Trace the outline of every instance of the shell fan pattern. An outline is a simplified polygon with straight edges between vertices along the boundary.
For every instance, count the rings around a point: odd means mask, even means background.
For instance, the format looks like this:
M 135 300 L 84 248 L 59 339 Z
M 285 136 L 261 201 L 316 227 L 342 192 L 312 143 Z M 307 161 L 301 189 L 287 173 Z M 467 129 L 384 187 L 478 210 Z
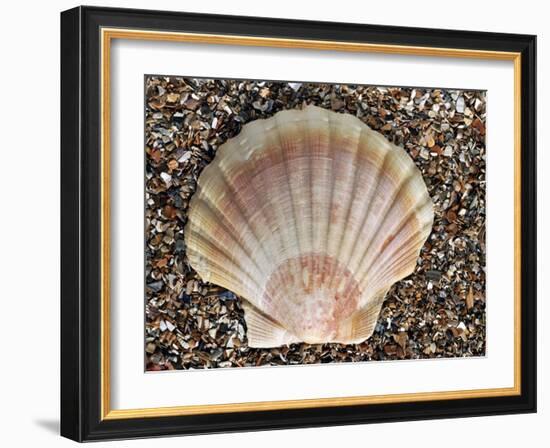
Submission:
M 201 173 L 196 192 L 191 200 L 185 234 L 189 262 L 202 279 L 226 288 L 243 298 L 248 341 L 250 347 L 274 347 L 297 342 L 316 344 L 334 342 L 346 344 L 360 343 L 372 335 L 386 293 L 393 284 L 412 273 L 421 249 L 431 231 L 434 216 L 432 202 L 421 174 L 404 149 L 394 145 L 354 116 L 309 106 L 301 110 L 282 111 L 267 119 L 260 119 L 246 124 L 238 135 L 220 146 L 214 159 Z

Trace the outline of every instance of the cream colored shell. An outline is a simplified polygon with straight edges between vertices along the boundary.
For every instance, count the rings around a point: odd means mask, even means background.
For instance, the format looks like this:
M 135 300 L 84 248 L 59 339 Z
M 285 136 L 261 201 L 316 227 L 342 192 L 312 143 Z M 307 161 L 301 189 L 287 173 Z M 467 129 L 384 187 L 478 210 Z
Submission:
M 188 260 L 202 279 L 226 288 L 243 298 L 249 347 L 274 347 L 295 342 L 320 343 L 359 343 L 371 336 L 386 293 L 393 283 L 413 273 L 419 252 L 430 233 L 433 221 L 433 206 L 421 174 L 405 150 L 394 145 L 355 117 L 311 106 L 299 110 L 282 111 L 267 119 L 256 120 L 245 125 L 239 134 L 219 147 L 215 159 L 200 175 L 197 190 L 191 201 L 185 233 Z

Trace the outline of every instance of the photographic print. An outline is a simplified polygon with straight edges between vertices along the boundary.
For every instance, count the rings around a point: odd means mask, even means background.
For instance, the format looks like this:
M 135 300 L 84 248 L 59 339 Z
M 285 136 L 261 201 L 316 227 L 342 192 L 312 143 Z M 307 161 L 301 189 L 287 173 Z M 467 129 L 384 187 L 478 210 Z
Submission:
M 145 369 L 149 371 L 292 365 L 485 356 L 486 345 L 485 256 L 485 161 L 486 92 L 474 90 L 203 78 L 149 75 L 145 76 Z
M 390 422 L 536 412 L 536 269 L 536 36 L 485 32 L 78 6 L 61 14 L 61 435 L 83 441 Z

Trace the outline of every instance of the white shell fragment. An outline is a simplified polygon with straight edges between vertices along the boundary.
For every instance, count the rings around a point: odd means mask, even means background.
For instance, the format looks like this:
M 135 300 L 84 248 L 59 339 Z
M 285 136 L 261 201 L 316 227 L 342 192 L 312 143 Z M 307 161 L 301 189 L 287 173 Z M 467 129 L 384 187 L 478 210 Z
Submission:
M 318 343 L 359 343 L 371 336 L 386 293 L 393 283 L 413 273 L 420 250 L 432 230 L 433 206 L 421 174 L 405 150 L 392 144 L 355 117 L 310 106 L 300 110 L 282 111 L 270 118 L 253 121 L 245 125 L 240 134 L 220 146 L 214 160 L 200 175 L 197 190 L 191 201 L 185 233 L 188 259 L 202 279 L 224 287 L 245 299 L 244 305 L 248 342 L 250 347 L 274 347 L 295 342 Z

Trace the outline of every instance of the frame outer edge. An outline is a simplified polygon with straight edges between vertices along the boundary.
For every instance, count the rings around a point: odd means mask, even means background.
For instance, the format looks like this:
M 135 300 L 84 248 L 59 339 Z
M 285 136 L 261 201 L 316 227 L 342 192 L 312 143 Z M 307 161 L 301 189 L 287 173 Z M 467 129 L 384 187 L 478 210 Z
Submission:
M 522 290 L 522 345 L 526 353 L 522 354 L 522 392 L 528 412 L 537 412 L 537 132 L 537 95 L 537 36 L 532 36 L 526 41 L 522 56 L 522 79 L 521 94 L 523 107 L 521 119 L 522 125 L 522 186 L 521 197 L 523 209 L 521 219 L 522 230 L 521 241 L 523 250 L 521 260 Z
M 61 51 L 61 107 L 60 112 L 61 154 L 60 158 L 61 186 L 61 248 L 61 328 L 60 337 L 61 341 L 60 404 L 60 432 L 62 436 L 77 441 L 83 441 L 82 424 L 82 388 L 81 337 L 82 327 L 81 318 L 80 259 L 81 255 L 80 242 L 80 197 L 81 169 L 80 164 L 81 156 L 81 97 L 82 93 L 81 70 L 81 8 L 75 8 L 61 13 L 60 47 Z
M 62 13 L 62 161 L 62 244 L 62 363 L 62 435 L 77 441 L 151 437 L 159 436 L 358 424 L 379 422 L 535 412 L 536 375 L 534 345 L 536 330 L 532 324 L 536 311 L 535 297 L 536 285 L 525 285 L 529 281 L 536 280 L 535 235 L 526 235 L 527 229 L 535 230 L 535 183 L 532 171 L 535 167 L 534 121 L 535 71 L 535 36 L 418 29 L 404 30 L 389 26 L 349 25 L 326 22 L 320 23 L 248 17 L 222 16 L 122 9 L 80 7 Z M 338 40 L 350 40 L 355 32 L 366 30 L 360 41 L 370 39 L 402 43 L 404 36 L 392 34 L 388 37 L 383 34 L 408 31 L 411 41 L 422 42 L 426 33 L 431 34 L 430 41 L 451 47 L 454 40 L 462 40 L 467 48 L 490 48 L 494 51 L 522 52 L 522 139 L 522 203 L 526 215 L 522 216 L 522 336 L 522 382 L 524 386 L 521 396 L 459 400 L 451 404 L 447 401 L 377 405 L 375 414 L 365 407 L 314 408 L 308 410 L 264 411 L 198 416 L 101 420 L 98 396 L 101 392 L 99 377 L 100 363 L 98 345 L 98 278 L 97 216 L 98 171 L 96 127 L 99 127 L 96 99 L 99 86 L 96 64 L 99 56 L 97 31 L 103 27 L 142 27 L 155 20 L 160 29 L 184 28 L 195 32 L 219 27 L 220 33 L 233 31 L 238 26 L 244 26 L 250 34 L 264 36 L 266 26 L 273 24 L 275 36 L 288 35 L 288 26 L 309 25 L 305 38 L 314 37 L 319 31 L 316 26 L 346 27 L 342 31 L 332 29 Z

